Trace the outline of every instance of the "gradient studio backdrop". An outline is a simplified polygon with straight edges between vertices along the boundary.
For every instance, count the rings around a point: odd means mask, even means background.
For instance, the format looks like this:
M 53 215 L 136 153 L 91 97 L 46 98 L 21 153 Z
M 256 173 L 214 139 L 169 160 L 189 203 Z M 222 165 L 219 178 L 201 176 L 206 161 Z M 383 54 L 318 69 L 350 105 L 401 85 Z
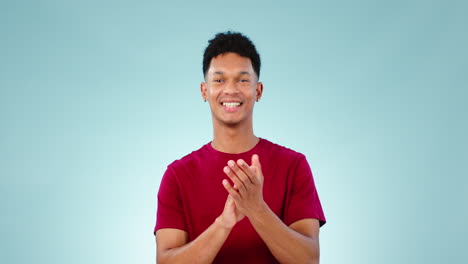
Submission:
M 155 247 L 152 231 L 155 221 L 156 195 L 162 174 L 168 164 L 211 140 L 212 132 L 210 112 L 199 93 L 202 53 L 209 39 L 217 32 L 230 29 L 240 31 L 252 38 L 263 59 L 261 78 L 265 86 L 264 97 L 255 110 L 255 131 L 257 135 L 304 153 L 311 164 L 328 222 L 321 230 L 321 263 L 467 263 L 468 227 L 467 132 L 468 6 L 467 1 L 311 1 L 280 3 L 261 1 L 164 3 L 156 1 L 20 1 L 0 2 L 0 173 L 1 177 L 0 263 L 154 263 Z

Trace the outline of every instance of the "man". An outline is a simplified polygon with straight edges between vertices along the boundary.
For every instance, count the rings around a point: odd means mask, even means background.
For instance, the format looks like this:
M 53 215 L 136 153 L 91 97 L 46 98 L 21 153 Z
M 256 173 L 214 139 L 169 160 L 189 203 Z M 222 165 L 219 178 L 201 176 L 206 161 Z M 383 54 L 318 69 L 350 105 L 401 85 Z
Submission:
M 211 107 L 214 135 L 212 141 L 196 151 L 169 165 L 163 177 L 158 194 L 158 208 L 156 225 L 154 229 L 157 247 L 157 263 L 319 263 L 319 228 L 326 222 L 309 166 L 304 155 L 255 136 L 253 130 L 253 107 L 263 94 L 263 84 L 258 81 L 260 72 L 260 58 L 252 42 L 241 33 L 218 33 L 210 42 L 204 53 L 203 68 L 205 82 L 201 83 L 201 96 Z

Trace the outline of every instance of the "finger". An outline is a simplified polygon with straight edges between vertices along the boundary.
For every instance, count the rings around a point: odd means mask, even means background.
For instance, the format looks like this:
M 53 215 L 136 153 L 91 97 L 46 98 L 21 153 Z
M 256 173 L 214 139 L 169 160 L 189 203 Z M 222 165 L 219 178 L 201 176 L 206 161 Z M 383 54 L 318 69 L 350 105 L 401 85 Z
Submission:
M 255 176 L 255 172 L 252 169 L 244 160 L 240 159 L 237 162 L 238 165 L 241 169 L 246 175 L 248 178 L 249 176 L 250 181 L 253 182 L 252 180 Z
M 237 176 L 242 182 L 247 189 L 248 184 L 250 184 L 252 183 L 250 179 L 241 169 L 234 161 L 230 160 L 228 163 L 228 165 L 230 168 L 230 169 L 234 171 Z
M 227 199 L 225 203 L 225 208 L 230 208 L 228 207 L 233 206 L 234 202 L 232 196 L 228 194 Z M 224 183 L 223 184 L 224 186 Z
M 261 165 L 259 160 L 259 156 L 257 154 L 253 154 L 255 155 L 252 155 L 252 165 L 256 167 L 256 169 L 257 167 L 259 171 L 257 172 L 261 172 Z
M 233 170 L 226 166 L 225 166 L 223 170 L 226 175 L 233 181 L 235 188 L 235 189 L 240 191 L 242 190 L 244 191 L 246 187 L 245 186 L 243 183 L 237 176 L 234 172 Z
M 234 203 L 232 196 L 228 195 L 226 202 L 226 203 L 230 205 Z M 229 182 L 228 183 L 229 185 Z
M 229 200 L 229 196 L 227 203 L 231 203 L 229 205 L 233 204 L 234 203 L 233 199 L 234 200 L 236 200 L 240 199 L 240 197 L 239 193 L 234 189 L 228 181 L 229 180 L 224 179 L 222 182 L 222 183 L 224 187 L 228 192 L 230 196 L 233 200 L 231 200 L 230 202 Z
M 252 157 L 252 166 L 250 166 L 255 168 L 255 174 L 260 182 L 263 182 L 263 175 L 260 162 L 259 160 L 259 156 L 256 154 L 255 153 Z
M 258 173 L 258 169 L 254 166 L 253 165 L 249 167 L 254 174 L 253 178 L 252 176 L 251 178 L 251 182 L 252 180 L 253 185 L 256 185 L 260 184 L 260 186 L 263 182 L 263 175 L 260 173 Z

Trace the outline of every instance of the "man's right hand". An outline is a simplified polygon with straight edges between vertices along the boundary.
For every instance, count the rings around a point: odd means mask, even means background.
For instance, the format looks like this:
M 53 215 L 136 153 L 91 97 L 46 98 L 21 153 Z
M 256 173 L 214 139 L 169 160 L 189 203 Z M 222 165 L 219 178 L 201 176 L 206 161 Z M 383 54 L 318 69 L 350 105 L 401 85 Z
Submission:
M 165 228 L 161 229 L 156 232 L 157 258 L 157 263 L 194 263 L 194 259 L 199 263 L 212 263 L 228 236 L 235 224 L 246 216 L 241 214 L 236 207 L 232 197 L 228 195 L 222 214 L 216 218 L 215 222 L 211 225 L 193 241 L 189 242 L 189 236 L 187 232 L 182 230 L 170 228 Z
M 232 195 L 228 195 L 223 212 L 222 213 L 216 220 L 221 226 L 227 229 L 232 229 L 236 223 L 242 220 L 245 216 L 244 214 L 240 213 L 240 212 L 236 207 L 234 200 L 231 196 Z

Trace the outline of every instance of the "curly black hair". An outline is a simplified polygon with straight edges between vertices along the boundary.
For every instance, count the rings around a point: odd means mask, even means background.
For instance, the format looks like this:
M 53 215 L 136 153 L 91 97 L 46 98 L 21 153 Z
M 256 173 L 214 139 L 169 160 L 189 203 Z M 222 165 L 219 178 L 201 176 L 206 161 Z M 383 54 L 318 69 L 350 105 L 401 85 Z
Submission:
M 209 67 L 212 59 L 213 58 L 221 54 L 229 52 L 233 52 L 239 54 L 240 56 L 249 58 L 251 60 L 252 66 L 259 79 L 260 75 L 260 57 L 254 45 L 250 39 L 244 35 L 238 32 L 226 31 L 228 32 L 224 32 L 216 34 L 214 38 L 208 41 L 210 43 L 207 47 L 204 52 L 203 61 L 203 73 L 205 77 Z

